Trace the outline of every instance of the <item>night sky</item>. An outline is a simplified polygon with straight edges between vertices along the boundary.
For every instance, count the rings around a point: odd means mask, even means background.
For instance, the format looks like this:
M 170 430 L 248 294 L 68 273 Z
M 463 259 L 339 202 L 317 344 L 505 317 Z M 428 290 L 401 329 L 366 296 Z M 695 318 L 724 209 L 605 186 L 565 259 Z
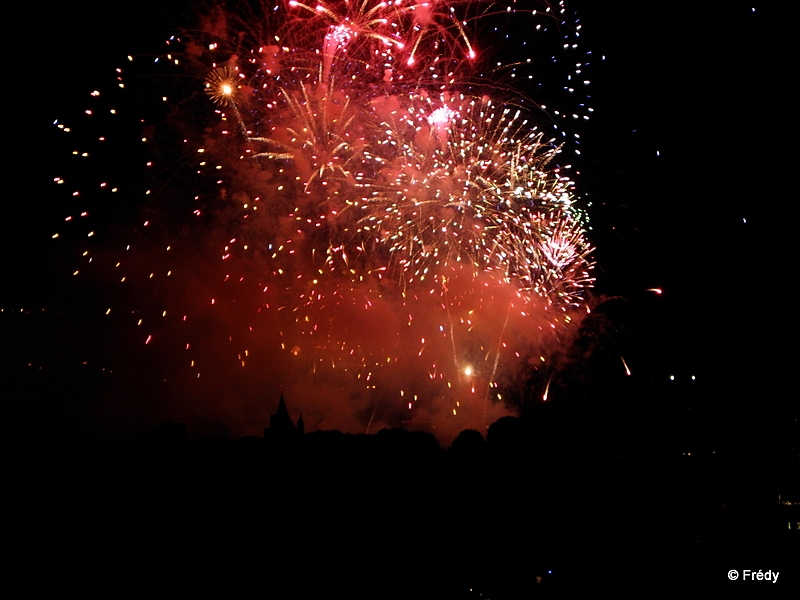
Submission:
M 303 45 L 328 40 L 315 12 L 284 4 L 267 18 L 257 0 L 108 2 L 81 0 L 31 9 L 23 22 L 27 46 L 10 55 L 10 81 L 25 87 L 5 95 L 10 129 L 0 295 L 0 384 L 11 441 L 12 548 L 34 575 L 26 584 L 139 595 L 406 598 L 510 600 L 632 590 L 631 598 L 702 584 L 787 590 L 798 582 L 798 405 L 793 384 L 792 253 L 793 145 L 791 18 L 786 3 L 730 0 L 693 2 L 565 0 L 563 17 L 531 16 L 531 7 L 560 9 L 550 0 L 517 0 L 511 13 L 503 3 L 453 2 L 460 16 L 487 13 L 465 26 L 478 58 L 466 62 L 467 44 L 454 28 L 421 41 L 423 49 L 444 48 L 430 73 L 399 62 L 408 48 L 376 53 L 377 41 L 347 38 L 327 64 Z M 520 223 L 572 224 L 572 204 L 531 200 L 508 184 L 512 154 L 488 101 L 513 108 L 556 141 L 516 146 L 527 177 L 542 154 L 554 153 L 538 174 L 557 192 L 557 181 L 574 180 L 573 198 L 588 218 L 563 237 L 573 271 L 535 265 L 527 273 L 583 274 L 580 250 L 590 246 L 593 284 L 574 296 L 521 289 L 527 263 L 464 242 L 453 255 L 437 243 L 459 239 L 458 218 L 507 251 Z M 203 88 L 213 71 L 211 59 L 241 69 L 243 85 L 216 105 Z M 345 118 L 324 121 L 331 136 L 299 148 L 285 133 L 303 119 L 321 123 L 311 106 Z M 421 190 L 442 190 L 449 203 L 428 202 L 445 235 L 404 218 Z M 349 156 L 366 173 L 364 186 L 332 168 L 311 185 L 311 148 L 334 164 Z M 406 226 L 433 275 L 426 282 L 402 260 L 414 243 L 388 248 L 387 236 Z M 367 187 L 377 200 L 368 209 L 401 206 L 369 234 L 347 200 L 365 201 Z M 464 114 L 464 140 L 478 131 L 487 144 L 462 144 L 434 118 L 440 105 Z M 450 69 L 467 101 L 436 94 L 432 76 Z M 730 569 L 780 570 L 779 583 L 733 581 Z M 251 48 L 279 32 L 297 51 Z M 250 149 L 275 151 L 280 142 L 292 157 L 239 158 Z M 292 422 L 303 416 L 305 436 L 276 414 L 282 396 Z M 491 148 L 502 166 L 493 172 L 476 146 Z M 464 151 L 453 167 L 438 159 L 454 146 Z M 470 195 L 481 179 L 476 172 L 502 181 Z M 489 217 L 502 222 L 487 237 Z M 330 153 L 329 139 L 348 142 Z
M 596 284 L 587 294 L 602 313 L 583 346 L 592 354 L 575 404 L 593 411 L 619 411 L 634 429 L 662 422 L 676 434 L 664 436 L 677 451 L 687 438 L 700 445 L 768 444 L 774 427 L 797 418 L 793 394 L 780 390 L 789 355 L 780 342 L 792 334 L 790 311 L 786 238 L 774 231 L 787 216 L 787 162 L 780 143 L 789 133 L 789 116 L 783 114 L 787 78 L 786 15 L 766 3 L 706 2 L 691 4 L 622 1 L 613 3 L 566 2 L 581 24 L 581 52 L 592 52 L 585 101 L 594 108 L 590 122 L 563 125 L 566 132 L 580 134 L 580 156 L 570 155 L 578 198 L 588 211 Z M 214 384 L 194 392 L 169 365 L 172 346 L 148 349 L 131 319 L 104 315 L 108 307 L 146 305 L 152 295 L 176 311 L 194 310 L 195 291 L 223 273 L 194 270 L 193 258 L 217 253 L 219 236 L 212 226 L 199 231 L 185 217 L 187 206 L 169 203 L 187 170 L 179 148 L 186 121 L 177 122 L 177 107 L 155 101 L 163 73 L 147 78 L 143 62 L 164 52 L 163 40 L 192 23 L 193 3 L 164 7 L 154 4 L 108 8 L 104 3 L 80 2 L 53 8 L 39 37 L 50 47 L 47 64 L 40 64 L 34 85 L 43 93 L 42 109 L 32 116 L 39 150 L 28 164 L 37 174 L 36 199 L 20 200 L 6 226 L 7 274 L 0 299 L 4 380 L 10 383 L 5 396 L 18 432 L 35 444 L 95 444 L 127 439 L 166 420 L 187 422 L 190 435 L 257 435 L 275 409 L 281 384 L 267 374 L 240 385 L 224 349 L 213 345 L 225 336 L 226 318 L 208 314 L 198 329 L 209 333 L 206 341 L 194 333 L 199 356 L 220 356 Z M 135 298 L 112 284 L 114 258 L 127 239 L 143 240 L 132 271 L 144 276 L 153 263 L 187 273 L 182 290 L 163 283 Z M 71 150 L 96 133 L 81 115 L 96 88 L 121 103 L 121 122 L 91 168 L 77 167 Z M 320 387 L 306 388 L 296 379 L 286 389 L 290 410 L 302 409 L 312 427 L 362 431 L 367 418 L 362 411 L 335 418 L 331 406 L 342 401 L 342 391 L 332 390 L 330 399 L 309 400 Z M 140 188 L 149 175 L 142 165 L 153 157 L 168 161 L 153 179 L 160 192 L 154 200 L 127 196 L 112 205 L 98 196 L 74 199 L 52 180 L 62 176 L 71 190 L 105 178 Z M 79 238 L 91 230 L 97 262 L 78 278 L 71 273 L 83 267 Z M 477 38 L 503 57 L 510 42 L 487 26 Z M 115 67 L 123 65 L 136 93 L 123 96 L 114 91 Z M 143 131 L 158 140 L 155 152 L 125 146 Z M 92 215 L 69 230 L 63 219 L 81 212 L 83 201 L 93 208 Z M 157 234 L 142 233 L 142 220 L 169 221 L 171 227 Z M 169 80 L 170 91 L 203 85 L 195 73 L 184 81 Z M 159 254 L 172 238 L 182 250 L 173 260 Z M 440 443 L 447 446 L 459 429 L 440 428 Z M 54 124 L 56 120 L 76 128 L 68 142 Z M 195 134 L 214 121 L 210 105 Z M 174 336 L 177 326 L 156 327 L 157 335 Z M 137 126 L 137 114 L 164 125 Z M 512 41 L 526 37 L 507 25 Z M 138 58 L 135 66 L 125 65 L 128 53 Z

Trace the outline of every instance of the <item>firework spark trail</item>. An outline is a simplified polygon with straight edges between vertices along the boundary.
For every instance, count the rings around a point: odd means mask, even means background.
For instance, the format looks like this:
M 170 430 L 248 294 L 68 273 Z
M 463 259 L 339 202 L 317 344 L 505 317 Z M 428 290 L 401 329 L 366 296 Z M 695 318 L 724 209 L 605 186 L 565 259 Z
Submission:
M 501 354 L 501 348 L 512 307 L 513 305 L 509 304 L 498 339 L 494 354 L 495 354 L 491 372 L 487 382 L 486 393 L 484 399 L 484 411 L 483 420 L 486 424 L 488 410 L 489 396 L 494 383 Z
M 360 387 L 352 408 L 364 424 L 405 422 L 417 410 L 437 420 L 437 413 L 481 412 L 472 422 L 485 426 L 491 392 L 504 397 L 510 374 L 532 368 L 528 356 L 545 357 L 585 313 L 584 291 L 592 285 L 592 249 L 585 236 L 585 216 L 573 198 L 574 183 L 556 163 L 563 144 L 545 135 L 519 103 L 492 99 L 493 81 L 478 85 L 472 71 L 480 58 L 467 28 L 480 15 L 504 12 L 481 2 L 343 1 L 306 4 L 292 0 L 244 27 L 246 19 L 227 15 L 183 43 L 192 68 L 205 69 L 205 91 L 220 120 L 204 137 L 199 173 L 214 171 L 220 197 L 237 215 L 221 254 L 227 273 L 210 304 L 255 305 L 246 330 L 280 345 L 279 377 L 312 379 L 318 387 Z M 254 362 L 251 343 L 236 354 L 243 367 Z M 475 389 L 487 390 L 481 403 Z M 213 224 L 225 236 L 225 225 Z

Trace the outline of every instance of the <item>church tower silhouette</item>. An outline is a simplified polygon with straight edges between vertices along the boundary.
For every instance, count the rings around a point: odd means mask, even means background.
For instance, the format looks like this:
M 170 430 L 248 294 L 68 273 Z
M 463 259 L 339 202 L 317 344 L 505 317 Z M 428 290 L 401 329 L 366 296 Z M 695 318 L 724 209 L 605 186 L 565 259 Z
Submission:
M 297 437 L 302 437 L 304 433 L 304 422 L 301 413 L 299 417 L 296 425 L 292 420 L 287 409 L 283 393 L 281 392 L 279 403 L 276 413 L 270 416 L 270 427 L 264 429 L 264 438 L 287 439 Z

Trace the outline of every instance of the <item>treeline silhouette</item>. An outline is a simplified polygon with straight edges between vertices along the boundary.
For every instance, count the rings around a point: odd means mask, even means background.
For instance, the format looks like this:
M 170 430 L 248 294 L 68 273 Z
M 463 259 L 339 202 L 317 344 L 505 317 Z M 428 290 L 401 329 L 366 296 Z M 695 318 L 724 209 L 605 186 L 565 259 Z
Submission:
M 119 595 L 206 595 L 232 597 L 253 593 L 269 598 L 534 598 L 565 594 L 584 589 L 652 591 L 693 576 L 717 582 L 730 568 L 744 568 L 748 557 L 776 570 L 799 537 L 782 525 L 785 515 L 774 502 L 774 472 L 739 455 L 624 452 L 555 413 L 542 412 L 535 418 L 504 417 L 492 424 L 485 434 L 466 429 L 445 449 L 432 434 L 387 428 L 371 435 L 324 431 L 301 433 L 291 421 L 265 429 L 265 436 L 231 440 L 216 436 L 189 443 L 182 423 L 166 422 L 131 444 L 102 451 L 39 456 L 26 471 L 23 493 L 30 516 L 28 541 L 40 575 L 63 588 Z

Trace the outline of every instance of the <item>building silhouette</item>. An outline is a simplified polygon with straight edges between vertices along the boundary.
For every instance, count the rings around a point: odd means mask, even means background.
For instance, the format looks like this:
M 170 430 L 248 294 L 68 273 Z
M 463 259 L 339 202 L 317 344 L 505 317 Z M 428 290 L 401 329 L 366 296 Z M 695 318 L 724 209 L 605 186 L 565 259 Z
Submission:
M 292 420 L 287 409 L 283 393 L 281 393 L 278 407 L 276 413 L 270 416 L 270 426 L 264 429 L 264 435 L 265 439 L 285 440 L 300 438 L 304 435 L 304 422 L 301 413 L 296 424 Z

